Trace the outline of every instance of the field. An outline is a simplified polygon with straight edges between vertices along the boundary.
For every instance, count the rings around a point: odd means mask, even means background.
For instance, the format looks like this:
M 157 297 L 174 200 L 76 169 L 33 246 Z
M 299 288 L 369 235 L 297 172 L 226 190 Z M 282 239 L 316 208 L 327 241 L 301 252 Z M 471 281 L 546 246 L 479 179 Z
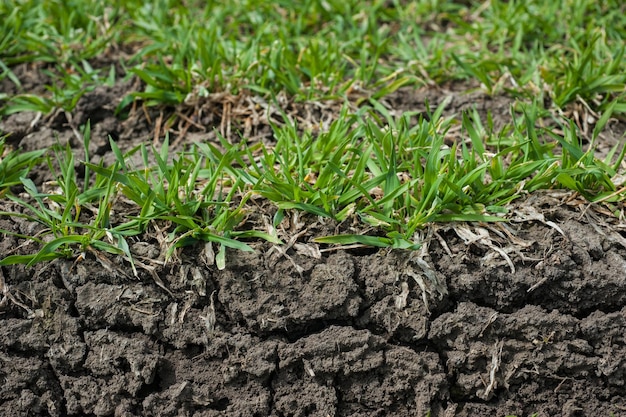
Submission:
M 619 0 L 493 1 L 396 0 L 256 1 L 101 1 L 6 0 L 0 4 L 0 375 L 1 416 L 617 416 L 626 414 L 626 144 L 626 6 Z

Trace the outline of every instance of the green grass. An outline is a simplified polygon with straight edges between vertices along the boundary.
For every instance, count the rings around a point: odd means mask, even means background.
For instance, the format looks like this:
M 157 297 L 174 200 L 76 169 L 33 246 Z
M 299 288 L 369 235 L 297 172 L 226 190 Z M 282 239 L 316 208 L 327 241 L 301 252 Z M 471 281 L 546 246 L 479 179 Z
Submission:
M 273 146 L 253 142 L 244 136 L 236 146 L 218 135 L 219 143 L 194 144 L 180 154 L 171 154 L 167 136 L 158 150 L 144 145 L 123 153 L 111 139 L 115 162 L 109 166 L 93 163 L 89 154 L 90 128 L 83 126 L 85 159 L 78 162 L 68 146 L 28 153 L 6 149 L 0 141 L 0 195 L 24 208 L 21 213 L 3 212 L 2 216 L 20 216 L 42 225 L 43 233 L 28 237 L 40 246 L 34 255 L 10 254 L 0 264 L 35 263 L 94 249 L 120 255 L 134 263 L 127 240 L 156 226 L 167 234 L 167 257 L 180 247 L 199 242 L 217 248 L 216 264 L 223 269 L 227 248 L 251 251 L 250 241 L 281 242 L 275 231 L 289 211 L 295 210 L 350 226 L 339 235 L 315 237 L 322 244 L 355 244 L 400 248 L 419 248 L 421 231 L 431 223 L 469 221 L 505 221 L 509 203 L 536 190 L 561 187 L 608 205 L 624 200 L 624 192 L 612 180 L 623 170 L 625 147 L 616 146 L 600 161 L 593 150 L 610 118 L 623 118 L 626 111 L 626 67 L 623 40 L 626 35 L 624 7 L 618 0 L 603 2 L 562 0 L 548 4 L 537 1 L 452 2 L 427 0 L 403 2 L 337 0 L 293 2 L 244 1 L 199 3 L 195 6 L 175 0 L 105 2 L 95 5 L 80 1 L 11 0 L 0 5 L 0 81 L 14 85 L 17 94 L 0 93 L 0 118 L 28 110 L 50 114 L 59 109 L 70 113 L 83 95 L 100 85 L 113 85 L 122 78 L 136 77 L 142 82 L 117 104 L 118 115 L 123 118 L 133 102 L 170 111 L 197 111 L 198 100 L 215 92 L 258 97 L 281 108 L 282 101 L 344 104 L 325 129 L 308 130 L 283 113 L 284 123 L 273 125 Z M 452 83 L 516 99 L 510 110 L 512 122 L 495 130 L 492 119 L 474 110 L 450 115 L 445 103 L 425 114 L 406 112 L 400 115 L 387 107 L 384 100 L 401 86 L 433 86 Z M 16 70 L 23 63 L 51 80 L 42 94 L 26 90 Z M 276 207 L 271 227 L 263 229 L 247 221 L 259 197 Z M 29 169 L 44 163 L 54 174 L 55 182 L 45 190 L 29 178 Z M 587 144 L 572 112 L 578 106 L 596 117 Z M 120 201 L 134 207 L 120 212 Z
M 234 229 L 243 219 L 246 197 L 235 205 L 232 198 L 241 193 L 242 181 L 228 173 L 235 151 L 222 154 L 206 145 L 195 148 L 187 155 L 179 155 L 168 165 L 168 144 L 167 139 L 160 151 L 152 149 L 151 153 L 158 163 L 151 168 L 148 163 L 148 151 L 144 145 L 123 155 L 112 140 L 111 145 L 117 158 L 113 166 L 107 167 L 85 161 L 85 174 L 83 190 L 79 187 L 74 166 L 73 152 L 68 145 L 48 156 L 47 161 L 56 178 L 51 191 L 43 192 L 26 176 L 21 176 L 21 183 L 29 198 L 25 199 L 9 194 L 8 198 L 25 209 L 25 213 L 0 212 L 3 216 L 17 216 L 42 225 L 44 229 L 33 240 L 41 245 L 41 249 L 33 255 L 10 255 L 0 261 L 0 265 L 23 263 L 29 265 L 94 249 L 124 256 L 132 265 L 133 261 L 126 238 L 138 235 L 146 231 L 150 223 L 170 223 L 168 257 L 176 248 L 200 241 L 218 245 L 217 266 L 224 268 L 226 247 L 247 251 L 253 250 L 239 239 L 246 238 L 264 239 L 274 243 L 281 243 L 277 237 L 261 231 Z M 115 200 L 125 198 L 135 204 L 136 209 L 125 213 L 121 222 L 112 218 Z M 144 163 L 142 167 L 131 167 L 129 159 L 134 152 L 140 152 Z M 86 150 L 89 144 L 89 126 L 84 132 Z M 54 161 L 60 166 L 56 172 Z M 83 216 L 89 210 L 91 215 Z
M 22 152 L 7 149 L 4 137 L 0 137 L 0 196 L 4 196 L 9 192 L 11 188 L 21 183 L 21 178 L 24 178 L 34 166 L 41 162 L 41 158 L 46 150 L 42 150 L 27 152 Z
M 1 23 L 0 60 L 4 76 L 21 86 L 10 67 L 27 61 L 50 68 L 52 96 L 38 99 L 28 95 L 9 98 L 4 114 L 27 107 L 47 112 L 52 106 L 72 110 L 76 97 L 92 85 L 106 82 L 112 63 L 100 60 L 95 71 L 87 62 L 125 47 L 133 52 L 124 66 L 144 81 L 144 89 L 128 96 L 152 105 L 183 103 L 188 96 L 205 92 L 250 90 L 264 95 L 285 92 L 302 100 L 343 96 L 357 84 L 379 97 L 403 85 L 416 85 L 468 78 L 481 82 L 490 93 L 497 93 L 508 84 L 507 77 L 515 82 L 514 94 L 522 96 L 538 88 L 551 97 L 559 108 L 580 97 L 600 109 L 617 98 L 620 112 L 625 110 L 623 85 L 626 78 L 622 39 L 626 36 L 621 1 L 603 2 L 562 0 L 548 4 L 537 1 L 510 1 L 474 2 L 469 6 L 445 1 L 387 2 L 371 0 L 366 4 L 352 0 L 344 1 L 267 2 L 259 1 L 208 2 L 206 6 L 190 7 L 179 1 L 136 2 L 130 0 L 92 5 L 81 1 L 53 2 L 40 0 L 10 1 L 0 4 Z

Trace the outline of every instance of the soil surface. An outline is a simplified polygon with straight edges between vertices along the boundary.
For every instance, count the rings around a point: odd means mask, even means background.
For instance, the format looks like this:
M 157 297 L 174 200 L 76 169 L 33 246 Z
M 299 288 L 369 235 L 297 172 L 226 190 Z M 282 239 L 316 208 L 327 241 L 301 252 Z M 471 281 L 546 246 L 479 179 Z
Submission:
M 149 234 L 131 243 L 133 255 L 145 265 L 134 278 L 124 260 L 92 251 L 77 259 L 59 260 L 30 267 L 0 267 L 0 416 L 425 416 L 531 416 L 618 416 L 626 413 L 626 223 L 564 191 L 534 193 L 511 208 L 510 223 L 438 225 L 424 231 L 424 248 L 411 252 L 359 248 L 338 250 L 315 244 L 311 238 L 335 227 L 316 218 L 294 215 L 281 237 L 301 236 L 290 245 L 280 247 L 254 242 L 255 253 L 228 251 L 226 269 L 219 271 L 209 260 L 209 247 L 188 247 L 167 264 L 157 238 Z M 98 88 L 82 98 L 76 112 L 39 119 L 34 114 L 20 113 L 1 120 L 0 127 L 14 147 L 30 150 L 70 141 L 80 160 L 79 124 L 92 120 L 92 154 L 106 160 L 112 157 L 107 139 L 110 134 L 124 151 L 141 142 L 159 141 L 166 129 L 172 130 L 175 148 L 197 140 L 215 140 L 214 128 L 235 139 L 237 131 L 262 141 L 272 141 L 268 120 L 279 115 L 267 103 L 261 113 L 251 97 L 216 96 L 207 98 L 197 122 L 204 130 L 184 125 L 160 127 L 165 117 L 156 110 L 138 111 L 123 122 L 112 114 L 128 85 Z M 402 90 L 384 102 L 396 110 L 424 110 L 425 97 L 434 106 L 449 96 L 449 113 L 475 106 L 482 115 L 490 111 L 496 123 L 508 122 L 510 98 L 468 94 L 451 89 Z M 336 103 L 309 105 L 284 101 L 285 112 L 319 127 Z M 1 217 L 0 229 L 34 235 L 39 227 L 16 217 Z M 0 237 L 0 255 L 29 250 L 22 240 L 7 234 Z M 604 136 L 607 146 L 619 139 L 624 127 L 615 123 Z M 49 171 L 34 172 L 33 181 L 48 181 Z M 0 210 L 17 210 L 5 199 Z

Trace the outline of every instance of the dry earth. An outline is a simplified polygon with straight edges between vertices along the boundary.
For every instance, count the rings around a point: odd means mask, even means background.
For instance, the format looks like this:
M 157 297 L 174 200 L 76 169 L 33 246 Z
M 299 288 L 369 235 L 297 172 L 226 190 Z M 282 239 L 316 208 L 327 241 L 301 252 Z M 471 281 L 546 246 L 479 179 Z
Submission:
M 175 261 L 163 266 L 160 242 L 152 231 L 131 244 L 137 259 L 154 268 L 154 275 L 141 268 L 139 281 L 130 275 L 124 260 L 89 252 L 82 260 L 59 260 L 27 269 L 21 266 L 0 268 L 3 299 L 0 308 L 0 415 L 14 416 L 424 416 L 430 410 L 430 416 L 616 416 L 626 414 L 626 224 L 568 193 L 554 191 L 534 194 L 512 208 L 512 222 L 497 225 L 463 224 L 435 226 L 424 232 L 425 245 L 421 251 L 407 252 L 358 248 L 337 250 L 312 243 L 313 236 L 332 232 L 334 225 L 309 217 L 294 218 L 281 232 L 285 238 L 305 231 L 293 245 L 281 248 L 259 243 L 254 253 L 229 252 L 225 271 L 208 264 L 203 246 L 184 249 Z M 149 110 L 151 124 L 140 109 L 125 122 L 114 117 L 113 111 L 127 84 L 88 93 L 70 118 L 61 113 L 32 124 L 36 115 L 24 113 L 10 116 L 0 123 L 12 146 L 30 150 L 68 141 L 79 151 L 81 144 L 73 129 L 90 118 L 93 129 L 92 153 L 102 158 L 112 158 L 106 139 L 110 134 L 124 150 L 142 141 L 152 142 L 163 118 L 156 110 Z M 196 124 L 220 129 L 225 133 L 247 130 L 247 136 L 271 142 L 266 114 L 248 97 L 211 97 L 193 115 Z M 497 124 L 507 120 L 509 99 L 451 90 L 403 90 L 388 100 L 389 108 L 419 110 L 427 96 L 434 105 L 450 95 L 449 112 L 476 106 L 484 115 L 490 109 Z M 326 115 L 324 105 L 284 102 L 288 113 L 317 125 Z M 185 141 L 215 139 L 210 127 L 204 132 L 181 123 L 170 128 L 188 134 L 174 145 L 182 147 Z M 0 229 L 32 235 L 39 227 L 18 218 L 0 218 Z M 7 235 L 0 237 L 0 254 L 11 254 L 24 242 Z M 618 140 L 622 126 L 604 137 L 608 144 Z M 39 171 L 32 177 L 37 183 L 49 179 L 50 172 Z M 1 209 L 17 209 L 4 200 Z

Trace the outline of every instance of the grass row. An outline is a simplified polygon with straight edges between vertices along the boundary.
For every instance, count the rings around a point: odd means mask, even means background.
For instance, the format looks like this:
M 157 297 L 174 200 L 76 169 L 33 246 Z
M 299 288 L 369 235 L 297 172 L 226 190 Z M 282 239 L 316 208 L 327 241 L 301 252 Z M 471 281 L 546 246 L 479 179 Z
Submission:
M 402 1 L 310 0 L 297 2 L 248 0 L 196 2 L 172 0 L 98 2 L 37 0 L 8 0 L 0 3 L 0 79 L 9 78 L 21 94 L 0 96 L 4 102 L 0 115 L 31 109 L 47 113 L 56 108 L 72 110 L 82 94 L 100 84 L 111 83 L 117 76 L 114 64 L 121 64 L 125 74 L 141 77 L 145 87 L 129 95 L 120 105 L 120 110 L 137 98 L 150 105 L 181 104 L 192 97 L 219 91 L 237 92 L 245 90 L 268 96 L 284 92 L 301 100 L 344 97 L 357 88 L 378 99 L 404 85 L 432 85 L 454 80 L 474 80 L 492 95 L 503 92 L 525 99 L 540 97 L 560 108 L 580 99 L 599 112 L 616 100 L 615 112 L 626 112 L 624 42 L 626 26 L 622 1 L 562 0 L 552 2 L 504 0 L 459 2 L 435 0 Z M 50 76 L 47 94 L 32 94 L 22 89 L 22 83 L 12 70 L 19 63 L 34 63 Z
M 412 249 L 420 247 L 420 230 L 432 222 L 469 221 L 499 221 L 506 218 L 508 203 L 531 191 L 555 187 L 574 190 L 592 201 L 617 202 L 625 196 L 612 181 L 625 157 L 626 147 L 614 147 L 603 161 L 594 156 L 593 146 L 586 151 L 573 124 L 538 129 L 533 106 L 513 114 L 514 122 L 498 132 L 483 124 L 477 112 L 466 112 L 460 119 L 442 116 L 445 103 L 426 117 L 408 113 L 394 118 L 375 100 L 355 114 L 345 110 L 327 131 L 314 138 L 310 133 L 300 133 L 294 122 L 273 129 L 277 142 L 271 148 L 259 143 L 250 146 L 244 141 L 234 146 L 222 138 L 220 148 L 208 143 L 197 143 L 181 154 L 169 155 L 167 139 L 159 150 L 141 145 L 123 155 L 113 140 L 109 141 L 117 159 L 111 167 L 91 162 L 87 151 L 83 176 L 78 176 L 72 148 L 60 146 L 52 152 L 8 153 L 0 162 L 0 193 L 24 209 L 18 212 L 0 212 L 0 216 L 18 216 L 43 225 L 43 231 L 36 236 L 20 236 L 40 244 L 36 254 L 11 254 L 0 261 L 0 265 L 24 263 L 29 265 L 94 249 L 122 255 L 133 263 L 127 239 L 145 232 L 151 224 L 158 224 L 169 233 L 167 257 L 177 248 L 202 240 L 217 248 L 216 264 L 223 269 L 227 248 L 250 250 L 247 239 L 261 239 L 280 244 L 276 231 L 288 211 L 297 210 L 374 231 L 369 234 L 354 233 L 317 237 L 315 241 L 325 244 L 361 244 L 373 246 Z M 246 228 L 245 220 L 256 208 L 250 201 L 258 195 L 278 208 L 269 229 Z M 28 178 L 28 171 L 38 164 L 47 164 L 56 179 L 44 190 Z M 446 145 L 447 132 L 456 123 L 461 123 L 463 140 Z M 593 141 L 611 115 L 610 108 L 596 126 Z M 83 132 L 85 150 L 89 150 L 90 130 L 88 123 Z M 118 210 L 118 202 L 129 202 L 134 209 Z M 10 192 L 19 184 L 25 192 L 18 196 Z M 142 165 L 134 166 L 130 159 L 139 154 Z

